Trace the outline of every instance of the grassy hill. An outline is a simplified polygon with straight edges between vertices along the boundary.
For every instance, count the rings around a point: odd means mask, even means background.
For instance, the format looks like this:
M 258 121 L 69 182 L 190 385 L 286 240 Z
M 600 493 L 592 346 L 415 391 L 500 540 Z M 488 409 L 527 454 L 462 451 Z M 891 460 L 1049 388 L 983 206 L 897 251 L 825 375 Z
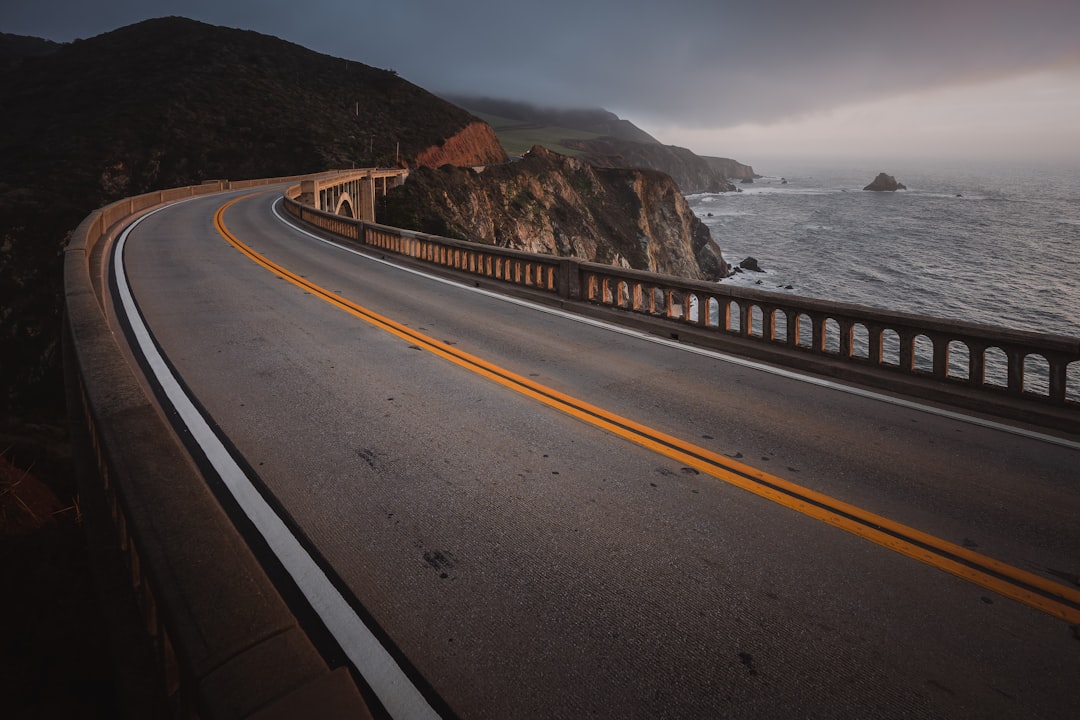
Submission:
M 524 102 L 484 97 L 451 95 L 448 99 L 488 122 L 495 130 L 508 155 L 518 156 L 537 144 L 570 157 L 581 154 L 579 143 L 602 138 L 610 138 L 637 143 L 660 144 L 657 140 L 629 122 L 608 111 L 601 109 L 576 109 L 543 107 Z
M 519 156 L 537 144 L 558 153 L 582 159 L 594 165 L 604 167 L 639 168 L 659 170 L 672 176 L 684 193 L 732 191 L 736 189 L 729 181 L 756 177 L 751 167 L 731 159 L 699 156 L 687 149 L 663 144 L 630 122 L 602 109 L 547 108 L 524 102 L 483 97 L 449 96 L 452 101 L 482 118 L 492 126 L 508 155 Z
M 570 156 L 577 156 L 581 151 L 566 144 L 566 140 L 589 140 L 601 137 L 598 133 L 562 127 L 546 125 L 474 111 L 475 115 L 486 122 L 494 129 L 505 152 L 510 156 L 520 156 L 536 145 L 541 145 L 557 152 Z

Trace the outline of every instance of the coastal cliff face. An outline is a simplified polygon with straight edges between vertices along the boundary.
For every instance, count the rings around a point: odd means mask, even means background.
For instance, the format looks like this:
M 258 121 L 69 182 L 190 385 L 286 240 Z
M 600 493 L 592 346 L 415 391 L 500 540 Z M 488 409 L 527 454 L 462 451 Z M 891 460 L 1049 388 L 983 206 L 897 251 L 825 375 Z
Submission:
M 404 185 L 391 191 L 378 211 L 381 222 L 434 234 L 539 253 L 565 256 L 696 279 L 717 280 L 727 275 L 728 267 L 707 228 L 699 221 L 670 177 L 657 171 L 598 167 L 536 146 L 521 162 L 487 167 L 483 172 L 451 166 L 415 170 Z
M 447 164 L 459 166 L 473 166 L 506 162 L 506 156 L 493 129 L 487 123 L 476 121 L 469 124 L 463 129 L 440 144 L 431 146 L 417 154 L 415 160 L 416 166 L 437 167 Z
M 605 167 L 638 167 L 658 170 L 671 176 L 685 194 L 704 192 L 732 192 L 737 189 L 730 180 L 754 179 L 755 175 L 752 167 L 731 159 L 699 156 L 685 148 L 667 145 L 629 141 L 610 137 L 582 140 L 564 140 L 563 144 L 580 152 L 579 157 L 594 165 Z

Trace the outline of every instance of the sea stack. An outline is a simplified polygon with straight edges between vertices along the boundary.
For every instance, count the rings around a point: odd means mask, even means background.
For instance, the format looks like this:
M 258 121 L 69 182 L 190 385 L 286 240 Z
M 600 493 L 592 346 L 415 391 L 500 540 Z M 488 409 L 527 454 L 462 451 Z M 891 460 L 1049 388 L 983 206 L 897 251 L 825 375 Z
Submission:
M 906 186 L 896 181 L 896 178 L 883 172 L 878 174 L 876 178 L 868 185 L 862 189 L 869 191 L 886 191 L 907 190 Z

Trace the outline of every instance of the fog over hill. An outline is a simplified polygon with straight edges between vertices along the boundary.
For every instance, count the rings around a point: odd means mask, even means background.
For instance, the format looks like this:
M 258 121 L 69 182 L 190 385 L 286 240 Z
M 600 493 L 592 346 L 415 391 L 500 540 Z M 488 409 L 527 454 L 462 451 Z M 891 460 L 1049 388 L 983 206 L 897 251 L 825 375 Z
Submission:
M 733 180 L 750 180 L 757 176 L 752 167 L 732 159 L 700 156 L 688 149 L 662 143 L 630 122 L 604 109 L 556 108 L 509 100 L 464 96 L 447 96 L 452 101 L 484 117 L 495 129 L 508 153 L 516 154 L 538 144 L 554 151 L 578 157 L 598 167 L 653 169 L 666 173 L 674 179 L 683 193 L 736 191 Z

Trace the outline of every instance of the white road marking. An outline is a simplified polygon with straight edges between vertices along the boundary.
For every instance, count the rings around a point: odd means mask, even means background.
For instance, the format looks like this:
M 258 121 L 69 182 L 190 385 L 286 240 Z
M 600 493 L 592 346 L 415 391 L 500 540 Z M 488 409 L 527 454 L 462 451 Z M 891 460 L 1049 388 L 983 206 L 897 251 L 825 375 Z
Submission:
M 186 426 L 245 514 L 256 527 L 316 612 L 392 717 L 396 719 L 435 718 L 439 716 L 336 588 L 254 486 L 186 394 L 158 351 L 136 306 L 126 277 L 123 256 L 128 236 L 143 220 L 167 208 L 160 208 L 134 221 L 120 236 L 114 255 L 114 270 L 124 313 L 131 326 L 137 342 L 154 376 Z
M 276 197 L 271 204 L 271 210 L 280 222 L 313 239 L 362 258 L 441 283 L 499 300 L 634 338 L 805 383 L 933 415 L 1080 451 L 1080 442 L 959 412 L 936 407 L 843 384 L 716 351 L 694 346 L 521 299 L 486 290 L 404 266 L 356 250 L 314 234 L 279 212 L 278 205 L 283 201 Z

